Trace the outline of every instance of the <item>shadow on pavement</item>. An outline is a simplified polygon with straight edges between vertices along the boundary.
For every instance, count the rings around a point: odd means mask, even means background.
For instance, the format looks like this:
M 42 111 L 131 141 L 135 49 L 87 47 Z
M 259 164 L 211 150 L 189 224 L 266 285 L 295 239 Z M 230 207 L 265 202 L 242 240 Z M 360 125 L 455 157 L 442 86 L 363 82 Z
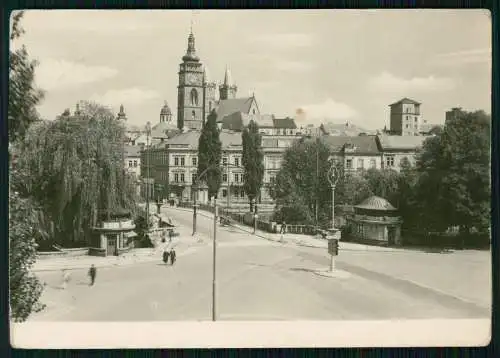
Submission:
M 288 270 L 298 272 L 306 272 L 313 273 L 317 271 L 318 271 L 318 269 L 302 268 L 291 268 Z

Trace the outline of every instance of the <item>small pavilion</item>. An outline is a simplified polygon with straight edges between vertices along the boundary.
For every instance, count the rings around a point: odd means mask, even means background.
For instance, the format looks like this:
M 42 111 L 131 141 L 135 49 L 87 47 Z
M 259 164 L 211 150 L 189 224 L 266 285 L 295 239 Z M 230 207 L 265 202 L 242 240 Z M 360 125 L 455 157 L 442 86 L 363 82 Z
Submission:
M 384 244 L 389 246 L 401 244 L 401 228 L 402 220 L 398 213 L 397 209 L 389 203 L 386 199 L 376 196 L 372 196 L 367 199 L 358 205 L 354 206 L 354 215 L 347 220 L 351 229 L 351 235 L 355 238 L 361 241 L 369 242 L 379 244 Z
M 107 213 L 101 213 L 101 216 L 98 227 L 94 227 L 94 233 L 90 251 L 90 255 L 103 256 L 113 255 L 117 256 L 129 249 L 131 245 L 130 240 L 137 235 L 133 230 L 135 229 L 135 225 L 131 217 L 131 213 L 125 210 L 121 211 L 117 210 L 107 215 Z

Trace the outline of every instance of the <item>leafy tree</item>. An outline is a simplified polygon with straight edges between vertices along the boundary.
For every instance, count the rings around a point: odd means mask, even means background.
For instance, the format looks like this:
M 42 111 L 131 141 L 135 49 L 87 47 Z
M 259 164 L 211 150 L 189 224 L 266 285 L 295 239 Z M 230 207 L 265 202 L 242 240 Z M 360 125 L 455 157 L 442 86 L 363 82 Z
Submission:
M 16 190 L 26 196 L 33 196 L 50 218 L 53 240 L 63 246 L 84 241 L 103 213 L 109 217 L 114 212 L 135 211 L 135 193 L 132 187 L 132 180 L 125 171 L 123 164 L 123 141 L 124 129 L 122 124 L 114 119 L 114 114 L 106 108 L 91 102 L 81 102 L 79 116 L 61 117 L 55 121 L 40 122 L 28 131 L 20 151 L 18 176 L 14 177 L 13 184 Z
M 11 50 L 9 56 L 9 82 L 8 107 L 9 143 L 23 138 L 29 126 L 40 119 L 36 107 L 44 97 L 44 92 L 34 86 L 34 75 L 37 62 L 30 59 L 26 48 L 23 44 L 21 47 L 15 50 Z M 12 25 L 10 38 L 12 43 L 19 39 L 25 30 L 19 25 L 24 13 L 21 11 L 14 14 L 12 18 Z
M 198 173 L 203 174 L 199 182 L 205 182 L 208 187 L 208 193 L 209 201 L 212 197 L 217 199 L 217 194 L 221 184 L 222 179 L 221 160 L 222 144 L 219 137 L 219 131 L 217 127 L 217 116 L 215 110 L 213 110 L 208 117 L 200 136 L 198 146 Z
M 490 225 L 490 197 L 491 193 L 490 178 L 490 135 L 491 119 L 484 111 L 466 112 L 462 111 L 454 120 L 447 122 L 442 134 L 425 140 L 424 147 L 417 164 L 419 175 L 417 190 L 417 199 L 426 209 L 425 220 L 428 230 L 442 231 L 453 226 L 458 226 L 462 232 L 468 233 L 473 228 L 485 232 Z
M 367 180 L 371 192 L 375 195 L 384 198 L 390 202 L 393 206 L 399 207 L 399 188 L 400 174 L 396 171 L 392 169 L 384 169 L 380 170 L 376 169 L 370 169 L 364 174 L 364 178 Z
M 261 136 L 259 132 L 258 124 L 252 120 L 242 134 L 242 138 L 243 152 L 242 161 L 244 168 L 244 189 L 249 199 L 250 211 L 253 212 L 253 203 L 259 195 L 263 182 L 264 170 L 262 146 L 261 145 Z
M 39 301 L 43 290 L 43 286 L 37 278 L 30 270 L 36 259 L 36 238 L 41 236 L 44 237 L 48 234 L 41 230 L 40 220 L 42 216 L 40 208 L 35 204 L 31 198 L 23 198 L 16 192 L 9 190 L 9 281 L 10 315 L 13 320 L 17 322 L 25 321 L 31 313 L 41 311 L 45 306 Z

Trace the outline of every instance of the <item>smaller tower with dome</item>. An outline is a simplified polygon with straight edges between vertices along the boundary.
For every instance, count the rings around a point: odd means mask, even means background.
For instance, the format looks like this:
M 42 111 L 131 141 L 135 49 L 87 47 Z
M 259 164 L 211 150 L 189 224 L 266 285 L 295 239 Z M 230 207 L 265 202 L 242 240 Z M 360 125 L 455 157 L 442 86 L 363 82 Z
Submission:
M 122 103 L 120 106 L 119 114 L 118 112 L 117 116 L 117 120 L 121 120 L 126 121 L 127 119 L 126 115 L 124 111 L 124 107 Z
M 168 105 L 167 101 L 164 101 L 164 105 L 161 110 L 160 113 L 160 123 L 172 123 L 172 113 L 170 108 Z

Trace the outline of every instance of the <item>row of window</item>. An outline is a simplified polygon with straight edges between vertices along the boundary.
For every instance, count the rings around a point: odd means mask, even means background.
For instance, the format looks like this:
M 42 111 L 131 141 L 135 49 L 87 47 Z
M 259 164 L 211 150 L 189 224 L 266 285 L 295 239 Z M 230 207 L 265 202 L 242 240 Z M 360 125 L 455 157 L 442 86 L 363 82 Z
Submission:
M 411 121 L 411 118 L 413 117 L 409 116 L 406 116 L 406 121 Z M 418 121 L 418 117 L 414 117 L 414 122 L 417 123 Z
M 243 174 L 240 174 L 236 173 L 232 176 L 234 177 L 234 182 L 239 183 L 239 182 L 243 182 L 244 178 L 243 179 Z M 227 182 L 228 180 L 228 176 L 227 174 L 223 174 L 222 176 L 222 180 L 223 182 Z
M 244 198 L 245 197 L 245 193 L 243 189 L 235 188 L 232 191 L 233 197 L 237 198 L 238 197 Z M 223 189 L 222 191 L 222 195 L 225 199 L 227 197 L 228 193 L 227 194 L 227 189 Z
M 353 159 L 347 159 L 346 162 L 346 169 L 352 169 L 353 167 Z M 357 164 L 357 168 L 359 169 L 363 169 L 364 167 L 364 159 L 358 159 Z M 370 168 L 376 168 L 376 161 L 375 159 L 371 159 L 370 162 Z
M 185 157 L 183 156 L 175 156 L 174 159 L 174 166 L 185 166 Z M 194 157 L 192 159 L 191 157 L 191 162 L 192 166 L 197 166 L 197 159 L 198 158 Z
M 133 167 L 137 167 L 138 165 L 138 161 L 136 160 L 129 160 L 128 163 L 129 168 Z
M 234 163 L 232 164 L 236 167 L 239 167 L 240 165 L 240 159 L 239 157 L 235 157 L 234 159 Z M 227 165 L 228 163 L 228 159 L 227 157 L 223 157 L 222 160 L 222 165 Z

